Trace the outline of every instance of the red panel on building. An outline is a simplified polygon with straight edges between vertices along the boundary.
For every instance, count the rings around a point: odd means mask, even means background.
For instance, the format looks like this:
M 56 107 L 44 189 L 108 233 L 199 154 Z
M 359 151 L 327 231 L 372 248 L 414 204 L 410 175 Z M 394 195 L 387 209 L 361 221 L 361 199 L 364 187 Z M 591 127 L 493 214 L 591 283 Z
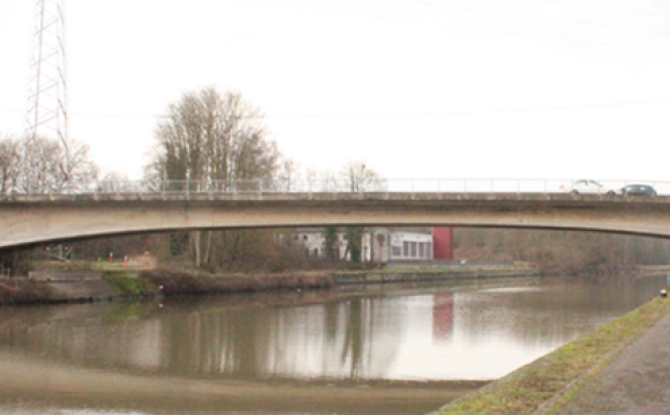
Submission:
M 433 232 L 434 260 L 450 260 L 454 259 L 453 228 L 447 227 L 434 227 Z

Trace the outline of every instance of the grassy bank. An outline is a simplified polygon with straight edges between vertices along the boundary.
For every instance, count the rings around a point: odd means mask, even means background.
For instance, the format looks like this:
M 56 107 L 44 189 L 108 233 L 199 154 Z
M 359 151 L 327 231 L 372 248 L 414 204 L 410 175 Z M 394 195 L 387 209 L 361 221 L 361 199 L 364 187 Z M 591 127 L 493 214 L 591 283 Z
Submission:
M 658 298 L 600 328 L 596 333 L 583 337 L 516 371 L 501 380 L 446 406 L 434 413 L 441 415 L 482 415 L 486 414 L 507 415 L 532 415 L 537 409 L 578 379 L 586 382 L 608 363 L 623 347 L 637 339 L 664 316 L 670 313 L 670 299 Z M 577 382 L 566 394 L 550 404 L 545 413 L 550 414 L 570 401 L 575 391 L 585 384 Z
M 103 275 L 103 280 L 107 281 L 114 289 L 119 296 L 133 297 L 154 295 L 160 293 L 159 287 L 158 287 L 149 280 L 138 277 L 135 273 L 129 272 L 108 272 Z

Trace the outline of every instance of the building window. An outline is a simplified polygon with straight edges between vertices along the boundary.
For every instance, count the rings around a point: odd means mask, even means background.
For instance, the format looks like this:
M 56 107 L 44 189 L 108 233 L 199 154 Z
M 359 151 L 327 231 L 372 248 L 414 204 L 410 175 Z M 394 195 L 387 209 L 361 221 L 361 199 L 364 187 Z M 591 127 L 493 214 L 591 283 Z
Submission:
M 303 235 L 303 239 L 304 241 L 308 241 L 308 235 Z
M 393 246 L 392 249 L 392 257 L 397 258 L 401 258 L 402 256 L 402 249 L 401 247 Z
M 417 243 L 415 242 L 411 242 L 410 245 L 410 255 L 412 258 L 416 258 L 417 256 Z
M 403 242 L 403 252 L 402 257 L 410 257 L 410 243 L 408 242 Z
M 433 246 L 432 242 L 429 242 L 425 245 L 427 245 L 427 253 L 426 251 L 427 256 L 425 256 L 429 259 L 432 259 L 433 257 Z

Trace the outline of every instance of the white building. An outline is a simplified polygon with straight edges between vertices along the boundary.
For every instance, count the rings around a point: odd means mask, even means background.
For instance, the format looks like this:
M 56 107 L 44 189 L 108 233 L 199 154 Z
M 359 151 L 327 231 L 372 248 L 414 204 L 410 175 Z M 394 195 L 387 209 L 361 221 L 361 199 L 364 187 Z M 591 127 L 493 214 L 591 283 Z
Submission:
M 401 228 L 397 229 L 385 228 L 370 228 L 363 235 L 361 260 L 367 262 L 386 262 L 396 260 L 433 260 L 433 237 L 432 228 Z M 325 257 L 325 232 L 323 228 L 297 228 L 293 239 L 302 244 L 311 257 Z M 347 245 L 343 230 L 338 229 L 336 236 L 336 248 L 340 259 L 350 259 L 346 249 Z

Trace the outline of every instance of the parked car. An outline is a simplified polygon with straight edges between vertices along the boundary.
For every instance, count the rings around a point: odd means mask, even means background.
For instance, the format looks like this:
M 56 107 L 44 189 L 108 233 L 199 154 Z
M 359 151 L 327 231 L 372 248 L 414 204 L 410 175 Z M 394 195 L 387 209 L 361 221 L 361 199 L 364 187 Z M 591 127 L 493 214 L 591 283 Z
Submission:
M 657 192 L 652 186 L 643 184 L 631 184 L 633 185 L 628 185 L 622 188 L 621 191 L 624 196 L 643 196 L 652 197 L 657 196 Z
M 579 180 L 574 182 L 570 188 L 565 190 L 571 193 L 576 194 L 587 194 L 610 195 L 614 195 L 623 193 L 621 189 L 614 189 L 606 187 L 599 182 L 594 180 Z

